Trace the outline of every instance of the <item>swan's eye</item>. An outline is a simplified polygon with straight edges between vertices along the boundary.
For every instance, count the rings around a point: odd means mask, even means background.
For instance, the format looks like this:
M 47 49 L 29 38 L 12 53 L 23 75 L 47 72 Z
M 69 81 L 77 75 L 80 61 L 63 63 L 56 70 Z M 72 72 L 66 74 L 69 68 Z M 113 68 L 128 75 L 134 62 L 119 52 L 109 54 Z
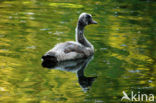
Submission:
M 90 19 L 91 17 L 92 16 L 88 15 L 87 14 L 86 19 Z

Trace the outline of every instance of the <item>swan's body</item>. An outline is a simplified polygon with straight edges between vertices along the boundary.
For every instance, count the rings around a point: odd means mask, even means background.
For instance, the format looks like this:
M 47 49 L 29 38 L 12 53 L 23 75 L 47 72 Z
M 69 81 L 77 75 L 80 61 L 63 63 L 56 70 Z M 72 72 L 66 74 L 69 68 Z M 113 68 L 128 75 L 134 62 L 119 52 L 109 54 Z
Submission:
M 68 60 L 77 59 L 86 57 L 90 56 L 94 54 L 94 48 L 92 44 L 86 39 L 83 33 L 84 31 L 84 27 L 87 25 L 91 24 L 95 24 L 98 23 L 92 20 L 92 16 L 91 15 L 86 13 L 82 13 L 79 18 L 78 23 L 76 29 L 76 41 L 69 41 L 62 43 L 56 44 L 55 47 L 48 51 L 42 58 L 44 60 L 49 59 L 53 59 L 54 62 L 56 62 Z

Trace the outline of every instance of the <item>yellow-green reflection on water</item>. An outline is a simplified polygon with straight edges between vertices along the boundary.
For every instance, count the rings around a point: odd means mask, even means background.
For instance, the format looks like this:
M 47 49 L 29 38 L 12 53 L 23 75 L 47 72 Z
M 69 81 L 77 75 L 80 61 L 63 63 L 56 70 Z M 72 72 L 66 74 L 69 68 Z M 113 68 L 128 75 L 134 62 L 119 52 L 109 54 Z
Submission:
M 83 6 L 82 5 L 78 5 L 69 3 L 51 3 L 48 5 L 55 7 L 62 7 L 75 8 L 83 8 Z
M 133 91 L 138 92 L 138 91 L 149 94 L 151 93 L 156 95 L 156 62 L 156 44 L 155 27 L 156 27 L 155 20 L 156 13 L 155 9 L 156 3 L 154 0 L 129 0 L 125 1 L 117 0 L 119 1 L 109 0 L 104 1 L 98 0 L 89 0 L 85 1 L 77 0 L 67 0 L 63 1 L 53 0 L 54 1 L 46 0 L 2 0 L 0 3 L 0 76 L 0 102 L 5 103 L 53 103 L 57 102 L 62 103 L 66 102 L 67 103 L 92 103 L 97 102 L 114 103 L 120 102 L 123 89 L 127 92 Z M 99 24 L 86 27 L 85 32 L 86 36 L 95 48 L 95 54 L 93 59 L 85 70 L 85 75 L 88 77 L 97 76 L 97 78 L 94 82 L 90 90 L 85 94 L 79 84 L 76 74 L 71 72 L 57 70 L 53 69 L 49 70 L 41 66 L 41 57 L 45 52 L 51 48 L 57 43 L 75 39 L 74 34 L 77 20 L 80 13 L 87 12 L 92 14 L 94 18 Z

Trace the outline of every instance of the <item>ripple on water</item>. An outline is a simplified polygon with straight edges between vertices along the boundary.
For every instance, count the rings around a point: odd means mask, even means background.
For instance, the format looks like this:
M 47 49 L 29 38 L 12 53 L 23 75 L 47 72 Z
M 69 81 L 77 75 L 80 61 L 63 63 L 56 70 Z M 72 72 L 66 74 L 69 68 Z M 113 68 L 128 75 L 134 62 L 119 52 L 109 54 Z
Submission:
M 36 49 L 36 46 L 33 45 L 31 46 L 26 47 L 26 49 Z

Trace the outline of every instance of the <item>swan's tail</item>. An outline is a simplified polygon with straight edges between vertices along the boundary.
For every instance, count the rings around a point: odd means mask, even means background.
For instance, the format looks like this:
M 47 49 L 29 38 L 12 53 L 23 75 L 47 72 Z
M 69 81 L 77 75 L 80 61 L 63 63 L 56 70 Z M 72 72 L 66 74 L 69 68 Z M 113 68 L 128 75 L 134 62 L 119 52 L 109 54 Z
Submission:
M 51 68 L 55 66 L 58 62 L 56 57 L 53 55 L 46 55 L 42 56 L 42 58 L 43 62 L 42 60 L 42 66 L 47 68 Z

